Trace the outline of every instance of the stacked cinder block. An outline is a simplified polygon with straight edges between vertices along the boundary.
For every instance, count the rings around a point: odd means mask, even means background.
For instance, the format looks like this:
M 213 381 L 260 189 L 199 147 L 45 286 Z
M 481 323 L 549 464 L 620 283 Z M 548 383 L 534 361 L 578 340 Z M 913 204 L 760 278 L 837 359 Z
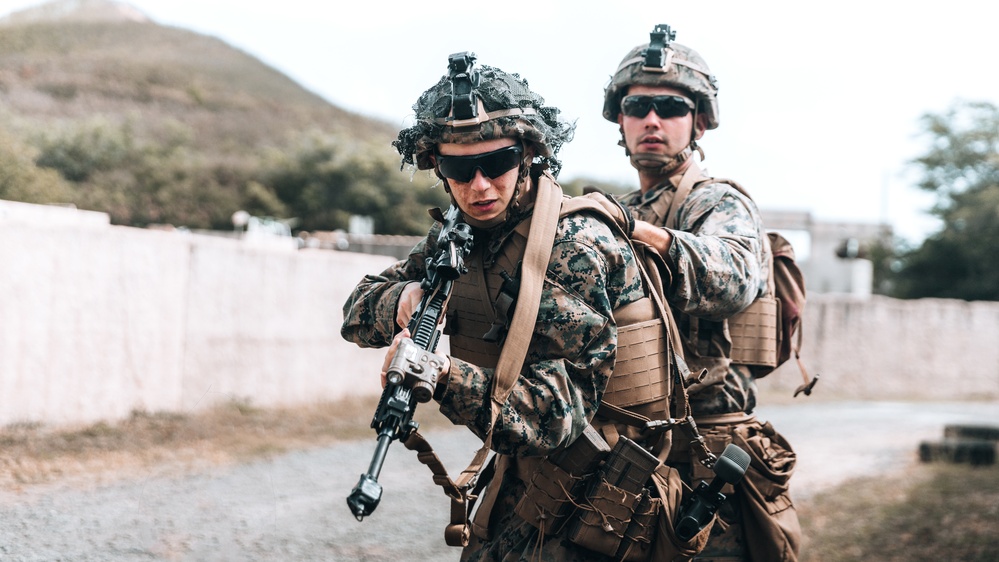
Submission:
M 977 466 L 995 464 L 999 439 L 999 426 L 973 425 L 947 425 L 944 429 L 943 439 L 939 441 L 924 441 L 919 444 L 919 456 L 921 461 L 926 462 L 942 461 L 956 463 L 965 463 Z

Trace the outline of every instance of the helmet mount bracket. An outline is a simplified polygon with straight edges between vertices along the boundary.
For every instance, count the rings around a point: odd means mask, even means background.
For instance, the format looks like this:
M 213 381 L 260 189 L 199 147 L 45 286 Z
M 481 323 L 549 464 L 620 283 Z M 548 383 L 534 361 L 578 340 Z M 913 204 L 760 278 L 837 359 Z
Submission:
M 479 80 L 479 72 L 471 70 L 476 58 L 475 54 L 467 51 L 451 54 L 448 58 L 448 69 L 452 92 L 452 116 L 455 121 L 466 121 L 470 123 L 477 123 L 478 111 L 481 104 L 476 91 Z
M 657 24 L 650 34 L 650 42 L 648 47 L 645 51 L 645 61 L 643 70 L 652 71 L 665 72 L 669 67 L 672 57 L 673 51 L 669 48 L 672 41 L 674 41 L 677 33 L 666 24 Z

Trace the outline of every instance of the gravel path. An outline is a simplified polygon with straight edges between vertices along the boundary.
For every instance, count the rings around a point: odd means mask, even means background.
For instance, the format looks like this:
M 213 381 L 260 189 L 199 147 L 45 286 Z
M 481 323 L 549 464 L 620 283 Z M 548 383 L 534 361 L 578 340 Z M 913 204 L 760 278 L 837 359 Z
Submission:
M 102 485 L 74 481 L 16 491 L 0 491 L 0 560 L 5 562 L 66 561 L 386 561 L 457 560 L 458 551 L 444 546 L 442 534 L 450 502 L 430 480 L 429 471 L 415 459 L 415 455 L 397 443 L 392 446 L 379 480 L 385 492 L 376 512 L 362 522 L 354 520 L 344 500 L 369 462 L 375 441 L 364 440 L 316 450 L 300 451 L 261 461 L 188 474 L 140 477 Z M 793 405 L 761 408 L 758 417 L 771 420 L 795 447 L 801 461 L 794 481 L 796 498 L 806 501 L 812 495 L 852 477 L 894 471 L 915 462 L 920 440 L 940 438 L 945 423 L 999 424 L 999 403 L 826 403 L 802 401 Z M 464 468 L 478 444 L 465 430 L 439 430 L 426 436 L 453 474 Z

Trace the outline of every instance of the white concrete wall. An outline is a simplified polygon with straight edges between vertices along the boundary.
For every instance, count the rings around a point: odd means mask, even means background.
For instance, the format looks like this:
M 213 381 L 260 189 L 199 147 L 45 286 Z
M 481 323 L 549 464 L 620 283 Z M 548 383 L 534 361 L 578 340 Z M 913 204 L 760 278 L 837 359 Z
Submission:
M 180 233 L 109 226 L 98 228 L 0 222 L 0 424 L 19 422 L 73 423 L 126 417 L 133 409 L 186 411 L 229 399 L 247 399 L 257 405 L 286 405 L 321 399 L 377 394 L 382 352 L 358 348 L 339 337 L 343 301 L 364 272 L 379 271 L 393 261 L 388 257 L 341 252 L 304 251 Z
M 358 348 L 341 340 L 342 303 L 363 274 L 380 271 L 394 260 L 388 257 L 327 250 L 294 250 L 282 245 L 258 245 L 231 239 L 68 221 L 44 226 L 0 219 L 0 424 L 35 421 L 63 424 L 122 418 L 136 409 L 151 411 L 189 411 L 229 399 L 248 400 L 257 406 L 285 405 L 380 393 L 377 374 L 384 352 Z M 822 374 L 816 393 L 864 398 L 999 398 L 999 303 L 934 300 L 903 301 L 876 297 L 866 300 L 830 295 L 810 296 L 806 312 L 804 360 L 813 373 Z M 791 392 L 802 381 L 790 363 L 760 383 L 762 387 Z
M 999 398 L 999 302 L 970 302 L 946 299 L 900 300 L 876 296 L 866 299 L 829 295 L 809 296 L 805 316 L 802 358 L 810 373 L 821 375 L 815 392 L 833 396 L 893 399 L 936 399 Z M 761 387 L 793 391 L 803 380 L 796 366 L 790 361 L 761 382 Z

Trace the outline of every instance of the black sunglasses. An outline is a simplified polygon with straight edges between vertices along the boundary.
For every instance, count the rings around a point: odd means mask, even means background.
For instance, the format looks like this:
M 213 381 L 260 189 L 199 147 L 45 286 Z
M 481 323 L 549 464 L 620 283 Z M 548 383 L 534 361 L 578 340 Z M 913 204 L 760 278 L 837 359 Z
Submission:
M 663 119 L 686 116 L 694 107 L 693 102 L 682 96 L 674 95 L 660 95 L 656 96 L 642 95 L 631 95 L 623 98 L 621 102 L 621 110 L 623 114 L 630 117 L 643 118 L 654 108 L 657 115 Z
M 522 145 L 512 145 L 497 150 L 481 154 L 464 156 L 437 155 L 437 163 L 440 173 L 447 178 L 466 183 L 471 181 L 475 176 L 476 170 L 481 170 L 484 175 L 491 179 L 497 178 L 520 164 L 521 160 L 520 155 L 523 151 Z

